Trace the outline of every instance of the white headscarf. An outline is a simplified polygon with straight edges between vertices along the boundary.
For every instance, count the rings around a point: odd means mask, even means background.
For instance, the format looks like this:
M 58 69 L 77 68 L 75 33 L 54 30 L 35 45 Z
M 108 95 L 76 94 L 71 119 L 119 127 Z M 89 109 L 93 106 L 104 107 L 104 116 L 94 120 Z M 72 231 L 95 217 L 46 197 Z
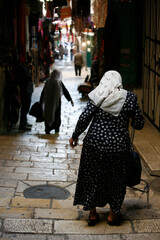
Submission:
M 116 71 L 114 71 L 110 70 L 112 71 L 107 71 L 102 78 L 98 86 L 91 92 L 88 95 L 92 103 L 106 112 L 107 112 L 115 116 L 118 116 L 124 104 L 126 98 L 127 92 L 126 90 L 122 89 L 123 88 L 122 84 L 122 80 L 121 75 Z

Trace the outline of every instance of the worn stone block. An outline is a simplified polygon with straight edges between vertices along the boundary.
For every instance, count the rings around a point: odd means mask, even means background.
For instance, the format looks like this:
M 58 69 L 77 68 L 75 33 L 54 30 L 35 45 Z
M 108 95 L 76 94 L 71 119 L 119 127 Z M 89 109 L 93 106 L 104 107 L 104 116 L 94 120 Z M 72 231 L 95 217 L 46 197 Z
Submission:
M 68 238 L 66 239 L 66 236 L 65 235 L 61 235 L 57 236 L 58 235 L 51 235 L 53 236 L 48 236 L 48 239 L 47 240 L 70 240 Z
M 25 183 L 21 181 L 19 181 L 18 184 L 16 191 L 16 193 L 22 193 L 25 189 L 29 187 L 28 184 Z
M 149 219 L 147 220 L 152 219 L 160 219 L 160 210 L 148 209 L 139 209 L 135 207 L 132 209 L 126 209 L 124 212 L 122 209 L 121 213 L 123 214 L 123 218 L 126 220 L 138 220 Z M 143 205 L 142 206 L 143 208 Z
M 31 134 L 30 141 L 32 144 L 36 144 L 37 142 L 42 143 L 44 143 L 46 145 L 48 143 L 48 139 L 43 138 L 44 136 L 43 135 L 41 136 L 34 137 L 34 135 L 32 135 Z M 43 128 L 44 128 L 44 124 L 42 123 Z M 40 123 L 39 122 L 39 124 L 40 124 Z
M 14 180 L 4 179 L 0 179 L 0 187 L 12 188 L 16 188 L 17 184 L 18 184 L 18 180 Z
M 36 233 L 34 234 L 43 233 L 52 233 L 52 220 L 41 220 L 35 219 L 37 220 L 31 219 L 5 219 L 4 222 L 4 230 L 5 232 L 26 233 Z
M 25 182 L 28 186 L 29 188 L 29 186 L 42 185 L 46 185 L 46 181 L 23 181 L 24 184 Z
M 67 200 L 57 200 L 53 199 L 52 204 L 52 208 L 57 209 L 58 208 L 59 209 L 63 209 L 61 208 L 66 209 L 68 208 L 69 209 L 75 208 L 74 209 L 76 208 L 73 206 L 73 199 L 71 200 L 65 199 Z
M 49 157 L 58 158 L 67 158 L 67 154 L 65 153 L 54 153 L 50 152 L 49 155 Z
M 96 234 L 98 235 L 67 235 L 67 240 L 121 240 L 121 238 L 119 235 L 109 234 L 111 235 L 107 234 L 108 235 L 104 234 L 106 235 L 100 235 Z
M 106 222 L 99 222 L 94 229 L 88 226 L 87 221 L 80 220 L 74 221 L 69 221 L 61 220 L 59 221 L 55 221 L 54 227 L 55 233 L 56 234 L 81 234 L 79 235 L 86 234 L 112 234 L 127 233 L 131 233 L 132 231 L 131 223 L 126 221 L 120 226 L 116 226 L 112 227 L 106 224 Z
M 40 152 L 31 152 L 30 157 L 31 155 L 31 159 L 33 157 L 34 158 L 35 157 L 40 158 L 44 157 L 48 157 L 48 152 L 46 151 L 42 151 Z
M 0 166 L 4 166 L 4 164 L 5 160 L 0 159 Z
M 12 240 L 12 239 L 15 240 L 48 240 L 47 237 L 49 235 L 44 234 L 46 235 L 34 234 L 23 234 L 13 233 L 15 234 L 11 233 L 5 233 L 7 234 L 3 234 L 3 236 L 5 239 Z M 1 240 L 1 237 L 0 239 Z
M 0 145 L 1 152 L 2 151 L 7 151 L 5 150 L 14 151 L 18 150 L 18 145 L 12 146 L 14 145 L 10 145 L 8 142 L 7 144 L 3 143 Z
M 38 180 L 45 181 L 59 181 L 57 182 L 62 181 L 67 181 L 67 176 L 65 175 L 59 175 L 55 176 L 57 175 L 45 174 L 41 174 L 37 173 L 39 174 L 29 174 L 28 179 L 29 180 L 36 180 L 40 181 Z
M 7 207 L 8 206 L 10 202 L 10 198 L 0 198 L 0 207 Z
M 59 169 L 55 169 L 54 171 L 54 175 L 67 175 L 72 176 L 70 175 L 74 176 L 78 173 L 76 172 L 78 171 L 72 170 L 65 169 L 67 170 Z
M 1 173 L 0 175 L 0 179 L 4 179 L 15 180 L 26 180 L 27 178 L 27 174 L 19 173 L 9 173 L 11 174 L 5 173 Z
M 78 159 L 76 160 L 80 159 L 80 154 L 68 154 L 68 159 Z
M 126 234 L 121 236 L 121 239 L 124 240 L 159 240 L 160 238 L 160 233 L 155 233 L 157 234 L 153 233 L 139 233 L 137 234 Z
M 15 189 L 13 188 L 8 188 L 0 187 L 0 197 L 2 198 L 3 197 L 7 198 L 8 197 L 13 197 L 15 192 Z
M 33 214 L 33 210 L 32 209 L 20 208 L 0 208 L 0 217 L 3 218 L 11 218 L 16 219 L 27 218 L 31 218 L 32 214 Z
M 11 160 L 13 156 L 12 154 L 8 153 L 0 153 L 0 159 L 3 160 Z
M 49 181 L 48 184 L 51 185 L 58 186 L 64 188 L 66 188 L 68 186 L 68 182 L 62 182 L 58 181 L 60 182 L 53 181 Z
M 29 146 L 26 144 L 27 145 L 22 146 L 24 145 L 21 146 L 21 144 L 18 149 L 19 150 L 23 153 L 26 152 L 36 152 L 38 147 L 36 145 L 32 146 L 34 145 Z
M 10 173 L 14 172 L 15 168 L 16 167 L 7 167 L 1 166 L 0 169 L 0 173 Z
M 23 154 L 17 155 L 17 154 L 13 156 L 13 160 L 20 161 L 29 161 L 30 157 L 28 154 Z
M 24 162 L 26 161 L 5 161 L 4 166 L 9 167 L 7 166 L 14 167 L 32 167 L 33 165 L 34 164 L 28 161 Z
M 155 175 L 160 176 L 160 159 L 156 162 L 152 163 L 148 163 L 148 168 L 149 168 L 151 173 Z
M 63 163 L 45 163 L 35 162 L 34 165 L 34 167 L 40 168 L 53 169 L 68 169 L 68 165 Z
M 30 161 L 34 163 L 35 162 L 39 162 L 42 163 L 40 162 L 44 163 L 48 163 L 46 162 L 51 163 L 53 162 L 53 157 L 41 156 L 35 156 L 31 155 L 31 160 Z
M 58 148 L 56 152 L 59 153 L 67 153 L 67 150 L 64 148 Z
M 21 172 L 26 173 L 28 174 L 29 173 L 45 173 L 52 174 L 52 169 L 43 168 L 29 167 L 17 167 L 15 171 L 15 172 L 19 173 L 23 173 Z
M 54 158 L 54 163 L 62 163 L 60 164 L 64 163 L 64 165 L 67 161 L 66 158 Z
M 37 151 L 40 152 L 45 151 L 43 152 L 47 152 L 50 153 L 48 152 L 56 153 L 56 147 L 53 145 L 49 146 L 41 147 L 38 147 Z
M 16 197 L 12 199 L 11 207 L 30 208 L 50 208 L 51 203 L 51 199 L 34 199 L 28 198 Z
M 68 175 L 67 180 L 69 181 L 67 182 L 71 182 L 75 181 L 73 182 L 77 181 L 77 174 L 73 175 Z
M 72 184 L 69 186 L 65 188 L 70 192 L 72 196 L 75 194 L 76 183 Z
M 62 143 L 64 144 L 59 144 L 57 143 L 53 145 L 54 144 L 47 143 L 47 148 L 51 149 L 49 150 L 53 150 L 56 149 L 54 150 L 59 149 L 65 149 L 66 148 L 66 144 Z
M 151 232 L 153 233 L 160 232 L 160 219 L 149 219 L 151 220 L 146 219 L 144 220 L 137 220 L 133 221 L 133 225 L 136 233 L 137 232 L 141 233 L 144 232 L 142 233 L 147 233 Z
M 36 210 L 35 208 L 35 218 L 44 218 L 44 219 L 48 218 L 53 219 L 70 220 L 76 220 L 78 217 L 78 212 L 77 210 L 69 209 L 71 210 L 67 209 L 41 209 L 37 208 Z

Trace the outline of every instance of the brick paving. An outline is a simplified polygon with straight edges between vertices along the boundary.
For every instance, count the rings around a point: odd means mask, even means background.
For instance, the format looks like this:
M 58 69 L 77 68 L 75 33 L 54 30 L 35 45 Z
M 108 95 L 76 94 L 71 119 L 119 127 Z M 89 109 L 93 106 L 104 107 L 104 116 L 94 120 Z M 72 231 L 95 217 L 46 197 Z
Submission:
M 88 212 L 83 212 L 81 206 L 73 206 L 73 200 L 77 175 L 82 142 L 85 133 L 80 136 L 79 144 L 77 148 L 71 149 L 69 145 L 69 139 L 75 126 L 77 120 L 87 101 L 87 98 L 83 98 L 77 91 L 77 86 L 84 81 L 85 76 L 90 72 L 83 69 L 81 77 L 75 77 L 73 64 L 64 60 L 60 61 L 56 60 L 55 65 L 62 70 L 64 76 L 63 81 L 73 98 L 75 104 L 73 108 L 63 96 L 62 99 L 62 122 L 59 134 L 55 134 L 53 130 L 51 135 L 46 135 L 44 129 L 44 123 L 36 123 L 34 117 L 28 116 L 29 122 L 33 124 L 32 130 L 23 132 L 18 130 L 18 123 L 10 133 L 0 135 L 0 239 L 33 240 L 97 240 L 131 240 L 136 239 L 147 240 L 151 239 L 156 240 L 160 239 L 160 200 L 159 177 L 150 175 L 146 167 L 147 163 L 143 160 L 143 172 L 142 177 L 150 183 L 149 204 L 147 204 L 147 197 L 145 193 L 128 188 L 127 193 L 122 208 L 123 221 L 121 226 L 113 227 L 107 225 L 106 220 L 109 209 L 108 205 L 104 208 L 97 209 L 100 214 L 100 222 L 94 227 L 87 227 Z M 66 200 L 50 199 L 36 199 L 24 197 L 24 190 L 32 186 L 47 184 L 57 186 L 69 191 L 70 195 Z M 147 127 L 143 135 L 137 133 L 135 144 L 141 149 L 145 146 L 144 139 L 144 134 L 149 131 Z M 42 82 L 34 91 L 32 99 L 32 103 L 38 100 L 44 84 Z M 139 184 L 139 188 L 144 189 L 143 184 Z M 158 150 L 158 143 L 156 142 Z

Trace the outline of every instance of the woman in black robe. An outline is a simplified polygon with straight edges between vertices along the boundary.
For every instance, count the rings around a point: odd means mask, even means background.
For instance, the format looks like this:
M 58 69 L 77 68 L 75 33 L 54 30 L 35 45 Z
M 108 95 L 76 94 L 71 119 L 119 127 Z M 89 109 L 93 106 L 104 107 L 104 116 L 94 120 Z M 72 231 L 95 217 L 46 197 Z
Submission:
M 54 132 L 59 132 L 59 130 L 61 123 L 61 96 L 64 95 L 67 100 L 70 101 L 71 101 L 72 106 L 74 105 L 73 101 L 67 89 L 63 83 L 62 80 L 62 73 L 58 70 L 56 69 L 55 68 L 51 74 L 51 76 L 46 82 L 41 95 L 40 101 L 42 105 L 43 114 L 45 125 L 45 130 L 46 134 L 50 134 L 50 131 L 54 129 L 56 131 Z

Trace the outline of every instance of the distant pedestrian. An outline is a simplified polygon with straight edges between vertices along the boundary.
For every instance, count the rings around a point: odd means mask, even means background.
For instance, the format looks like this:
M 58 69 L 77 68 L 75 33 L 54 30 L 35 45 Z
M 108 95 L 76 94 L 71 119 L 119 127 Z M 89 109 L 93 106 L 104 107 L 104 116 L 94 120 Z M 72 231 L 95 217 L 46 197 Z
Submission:
M 45 130 L 46 134 L 50 134 L 50 131 L 54 129 L 56 131 L 54 132 L 59 132 L 59 130 L 61 123 L 61 96 L 64 95 L 67 100 L 71 102 L 72 106 L 74 106 L 74 105 L 73 101 L 68 91 L 64 85 L 62 81 L 62 73 L 58 70 L 54 69 L 52 73 L 51 72 L 51 77 L 47 80 L 43 89 L 42 92 L 41 96 L 40 101 L 42 105 L 43 115 L 45 123 Z
M 64 45 L 60 44 L 59 49 L 59 53 L 61 60 L 63 60 L 64 50 L 63 46 Z
M 68 55 L 68 50 L 67 46 L 65 46 L 64 51 L 65 59 L 67 59 Z
M 71 48 L 70 51 L 70 58 L 72 62 L 73 59 L 73 48 Z
M 21 107 L 20 116 L 20 124 L 19 129 L 22 130 L 31 130 L 31 126 L 33 126 L 27 122 L 27 115 L 29 111 L 30 107 L 33 90 L 32 71 L 32 57 L 29 56 L 27 60 L 26 64 L 20 64 L 17 68 L 16 75 L 17 73 L 17 78 L 20 88 Z
M 76 77 L 77 75 L 81 76 L 81 69 L 84 63 L 82 54 L 78 51 L 74 56 L 74 60 L 75 72 Z

